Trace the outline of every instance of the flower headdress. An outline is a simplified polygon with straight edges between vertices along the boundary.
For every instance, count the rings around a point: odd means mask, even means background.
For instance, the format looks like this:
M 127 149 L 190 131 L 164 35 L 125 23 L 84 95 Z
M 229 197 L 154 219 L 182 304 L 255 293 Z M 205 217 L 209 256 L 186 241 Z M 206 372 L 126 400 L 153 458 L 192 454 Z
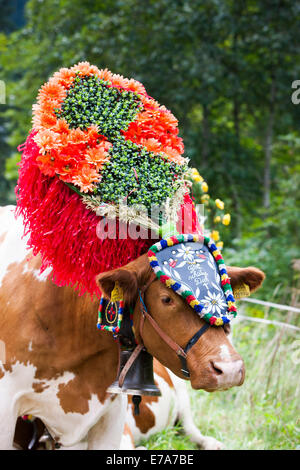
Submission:
M 58 71 L 42 86 L 38 94 L 37 103 L 33 105 L 33 128 L 26 142 L 21 162 L 17 190 L 17 213 L 23 215 L 29 235 L 29 243 L 35 254 L 40 253 L 43 261 L 42 270 L 51 265 L 53 269 L 53 279 L 58 285 L 72 284 L 82 292 L 99 293 L 93 277 L 100 272 L 119 267 L 147 251 L 153 240 L 147 239 L 132 240 L 120 238 L 101 240 L 96 236 L 96 226 L 103 216 L 112 217 L 112 209 L 116 209 L 113 215 L 126 222 L 134 221 L 134 215 L 121 216 L 117 204 L 121 202 L 129 206 L 142 204 L 149 210 L 152 204 L 164 206 L 163 221 L 180 224 L 183 206 L 191 202 L 186 184 L 187 160 L 183 157 L 184 145 L 178 134 L 178 122 L 171 112 L 148 95 L 143 85 L 135 80 L 122 77 L 84 62 Z M 160 227 L 148 215 L 139 217 L 139 224 L 147 228 Z M 191 231 L 198 231 L 197 218 L 193 212 Z

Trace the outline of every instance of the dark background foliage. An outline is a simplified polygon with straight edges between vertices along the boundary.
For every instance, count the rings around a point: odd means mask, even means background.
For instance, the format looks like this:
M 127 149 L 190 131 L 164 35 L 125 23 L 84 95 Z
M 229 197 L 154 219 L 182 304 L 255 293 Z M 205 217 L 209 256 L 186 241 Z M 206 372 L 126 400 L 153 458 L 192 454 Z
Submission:
M 187 156 L 209 184 L 211 197 L 224 199 L 227 211 L 231 213 L 232 225 L 223 234 L 225 245 L 224 256 L 227 262 L 256 265 L 265 270 L 268 277 L 261 295 L 281 301 L 289 301 L 289 288 L 296 282 L 291 260 L 300 257 L 297 247 L 300 223 L 299 202 L 300 139 L 299 128 L 300 107 L 291 102 L 292 82 L 300 78 L 299 46 L 300 42 L 300 4 L 291 0 L 142 0 L 16 0 L 8 2 L 1 0 L 0 39 L 0 79 L 6 82 L 6 104 L 0 105 L 0 204 L 15 203 L 14 188 L 17 176 L 17 162 L 20 157 L 15 148 L 25 140 L 31 126 L 31 108 L 39 88 L 53 72 L 63 66 L 68 67 L 79 61 L 88 61 L 98 66 L 140 81 L 144 84 L 149 94 L 171 109 L 179 120 L 181 134 L 184 139 Z

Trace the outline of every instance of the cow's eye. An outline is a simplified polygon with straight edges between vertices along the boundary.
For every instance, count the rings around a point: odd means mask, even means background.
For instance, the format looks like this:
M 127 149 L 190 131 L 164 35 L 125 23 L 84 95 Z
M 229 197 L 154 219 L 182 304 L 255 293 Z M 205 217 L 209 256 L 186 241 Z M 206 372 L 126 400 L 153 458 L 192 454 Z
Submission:
M 169 305 L 173 302 L 172 301 L 171 297 L 167 296 L 165 296 L 161 298 L 162 303 L 165 305 Z

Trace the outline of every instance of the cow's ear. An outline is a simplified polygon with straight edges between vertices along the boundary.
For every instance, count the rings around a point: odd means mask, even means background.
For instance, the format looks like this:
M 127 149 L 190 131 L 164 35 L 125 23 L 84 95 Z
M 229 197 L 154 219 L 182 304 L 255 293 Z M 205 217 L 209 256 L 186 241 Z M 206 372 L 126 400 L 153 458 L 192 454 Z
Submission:
M 244 284 L 249 287 L 250 292 L 252 292 L 259 288 L 262 284 L 262 283 L 265 278 L 264 272 L 257 268 L 253 267 L 242 268 L 238 267 L 231 266 L 231 267 L 227 266 L 227 272 L 230 279 L 231 284 L 233 291 L 240 289 Z
M 122 290 L 125 303 L 131 304 L 136 300 L 138 293 L 138 289 L 143 286 L 143 284 L 147 282 L 151 272 L 151 268 L 148 259 L 147 255 L 143 255 L 132 262 L 120 268 L 99 274 L 96 278 L 96 281 L 100 289 L 104 296 L 110 299 L 111 298 L 111 294 L 117 283 L 118 287 Z
M 103 295 L 109 299 L 111 298 L 111 294 L 117 283 L 123 294 L 124 301 L 127 303 L 132 303 L 136 297 L 138 290 L 138 286 L 137 277 L 134 272 L 123 268 L 119 268 L 121 269 L 117 269 L 103 273 L 97 276 L 96 280 L 98 284 Z

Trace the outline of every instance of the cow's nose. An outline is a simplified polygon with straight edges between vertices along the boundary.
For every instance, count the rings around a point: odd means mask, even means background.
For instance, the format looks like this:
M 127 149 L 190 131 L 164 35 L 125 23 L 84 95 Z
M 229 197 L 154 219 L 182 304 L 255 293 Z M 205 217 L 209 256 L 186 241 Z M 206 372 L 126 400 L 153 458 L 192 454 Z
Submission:
M 222 388 L 229 388 L 229 387 L 242 385 L 243 381 L 244 383 L 245 371 L 244 364 L 242 360 L 235 360 L 237 361 L 222 362 L 216 361 L 212 361 L 212 366 L 216 374 L 219 387 Z

